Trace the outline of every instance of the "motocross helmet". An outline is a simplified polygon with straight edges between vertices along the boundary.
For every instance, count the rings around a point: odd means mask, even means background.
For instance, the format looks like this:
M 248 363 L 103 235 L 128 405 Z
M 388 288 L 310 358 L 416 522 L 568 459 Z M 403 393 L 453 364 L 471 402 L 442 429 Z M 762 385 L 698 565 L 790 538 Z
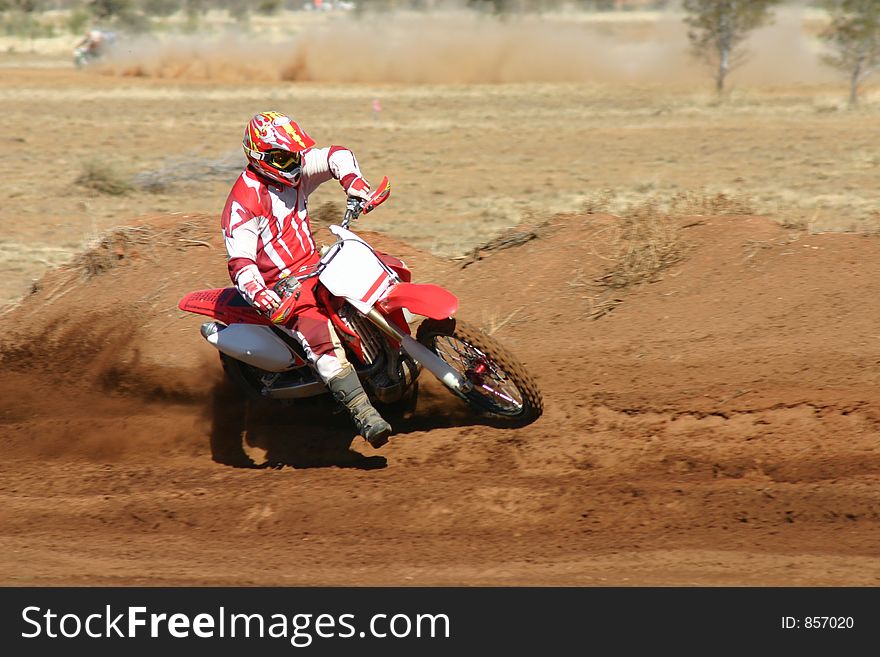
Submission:
M 250 164 L 259 174 L 285 185 L 295 186 L 299 184 L 302 172 L 302 153 L 316 144 L 289 116 L 276 112 L 264 112 L 255 115 L 249 122 L 245 130 L 243 145 L 245 154 Z

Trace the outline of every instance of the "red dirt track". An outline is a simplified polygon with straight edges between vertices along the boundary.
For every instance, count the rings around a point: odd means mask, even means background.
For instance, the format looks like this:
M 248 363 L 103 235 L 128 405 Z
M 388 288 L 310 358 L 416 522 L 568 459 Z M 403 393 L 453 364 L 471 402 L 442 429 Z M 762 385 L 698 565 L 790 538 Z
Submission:
M 531 372 L 544 393 L 545 415 L 531 426 L 516 430 L 496 429 L 475 416 L 427 375 L 415 417 L 398 423 L 391 443 L 377 451 L 355 438 L 347 420 L 322 402 L 280 411 L 244 407 L 224 382 L 216 353 L 197 333 L 203 319 L 177 311 L 176 302 L 187 291 L 227 284 L 216 217 L 156 217 L 152 241 L 109 248 L 110 265 L 90 278 L 73 268 L 54 270 L 17 309 L 2 317 L 0 353 L 0 577 L 3 585 L 879 585 L 880 581 L 880 265 L 877 236 L 796 233 L 761 217 L 697 217 L 683 231 L 685 258 L 656 281 L 626 293 L 612 313 L 592 322 L 579 280 L 595 279 L 609 264 L 599 255 L 610 216 L 559 216 L 541 236 L 517 247 L 487 252 L 467 267 L 445 262 L 357 226 L 373 245 L 404 258 L 419 282 L 443 283 L 461 297 L 461 318 L 498 329 L 494 334 Z M 178 236 L 170 230 L 182 220 L 204 231 Z M 250 459 L 277 467 L 253 467 Z

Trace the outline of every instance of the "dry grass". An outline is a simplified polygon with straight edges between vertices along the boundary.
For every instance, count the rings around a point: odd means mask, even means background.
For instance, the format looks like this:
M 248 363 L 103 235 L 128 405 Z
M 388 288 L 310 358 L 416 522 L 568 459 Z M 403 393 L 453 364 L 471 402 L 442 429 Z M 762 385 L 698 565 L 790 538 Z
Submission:
M 50 268 L 58 265 L 69 259 L 71 253 L 66 249 L 50 245 L 15 242 L 0 242 L 0 258 L 3 262 L 5 271 L 10 272 L 29 271 L 35 268 Z
M 748 215 L 756 214 L 750 198 L 744 195 L 732 195 L 720 192 L 711 193 L 701 190 L 693 190 L 666 196 L 656 194 L 639 203 L 624 208 L 614 225 L 606 229 L 610 234 L 604 236 L 604 240 L 609 246 L 609 253 L 603 256 L 612 263 L 608 270 L 594 282 L 602 290 L 624 290 L 646 282 L 656 281 L 662 272 L 685 257 L 680 232 L 688 218 L 697 216 Z M 616 202 L 616 193 L 612 190 L 604 190 L 587 200 L 582 209 L 587 213 L 609 212 Z M 591 314 L 604 314 L 608 303 L 589 297 L 594 306 Z M 583 275 L 581 271 L 575 275 L 572 283 L 574 287 L 584 287 Z
M 504 314 L 497 310 L 489 312 L 484 312 L 481 324 L 481 329 L 488 335 L 492 336 L 506 326 L 512 326 L 531 320 L 530 316 L 522 311 L 527 307 L 523 305 L 508 313 Z
M 508 230 L 492 239 L 473 248 L 469 254 L 454 259 L 461 261 L 459 267 L 464 268 L 483 258 L 484 253 L 516 247 L 546 235 L 554 229 L 555 225 L 551 219 L 545 219 L 533 225 L 528 223 L 512 230 Z M 534 215 L 529 215 L 530 219 L 534 219 Z
M 671 215 L 685 216 L 704 215 L 710 216 L 753 215 L 757 212 L 755 205 L 749 196 L 742 194 L 731 194 L 723 192 L 709 193 L 705 191 L 696 190 L 679 193 L 674 195 L 669 202 L 669 208 L 667 212 Z
M 581 206 L 581 211 L 585 214 L 602 214 L 611 212 L 612 208 L 617 197 L 617 192 L 612 189 L 603 189 L 590 194 Z
M 227 180 L 231 183 L 241 171 L 246 162 L 240 150 L 232 150 L 221 156 L 209 157 L 202 152 L 191 152 L 181 156 L 165 156 L 160 166 L 136 173 L 132 180 L 132 187 L 150 193 L 169 193 L 179 184 L 216 180 Z
M 73 268 L 89 278 L 99 275 L 116 267 L 119 262 L 127 258 L 135 257 L 141 250 L 151 248 L 154 231 L 150 228 L 145 226 L 137 227 L 122 227 L 115 229 L 101 237 L 96 244 L 76 256 L 72 264 Z
M 642 283 L 656 280 L 660 273 L 671 265 L 681 260 L 683 256 L 683 247 L 680 235 L 680 215 L 669 214 L 659 209 L 657 204 L 650 201 L 632 208 L 613 226 L 609 241 L 612 253 L 611 259 L 613 263 L 609 270 L 597 280 L 603 287 L 615 290 L 626 289 Z
M 591 280 L 586 277 L 581 269 L 575 271 L 569 283 L 570 287 L 578 291 L 587 305 L 585 314 L 592 319 L 598 319 L 611 312 L 622 302 L 626 291 L 645 283 L 658 281 L 665 270 L 682 260 L 686 254 L 686 247 L 681 237 L 681 229 L 694 224 L 692 217 L 754 215 L 756 210 L 751 198 L 746 195 L 690 190 L 669 195 L 653 194 L 643 201 L 623 207 L 613 225 L 605 229 L 602 242 L 608 244 L 607 252 L 600 256 L 611 264 L 603 274 Z M 609 213 L 619 202 L 618 194 L 613 190 L 603 190 L 587 199 L 582 209 L 587 214 Z
M 192 221 L 185 221 L 173 227 L 160 230 L 148 225 L 118 227 L 101 236 L 90 246 L 74 258 L 71 264 L 71 269 L 86 278 L 91 278 L 113 269 L 124 261 L 152 257 L 157 247 L 174 247 L 180 249 L 191 247 L 213 248 L 210 242 L 210 237 L 202 224 Z
M 648 213 L 671 215 L 683 217 L 687 216 L 752 215 L 760 212 L 753 198 L 746 194 L 704 189 L 697 189 L 680 192 L 652 192 L 649 187 L 643 187 L 632 190 L 602 189 L 588 196 L 581 206 L 581 211 L 586 214 L 618 214 L 623 217 Z
M 133 190 L 132 185 L 126 180 L 108 163 L 95 160 L 90 160 L 83 164 L 83 170 L 75 180 L 75 184 L 100 193 L 115 196 L 125 195 Z
M 587 306 L 585 314 L 592 319 L 598 319 L 612 311 L 622 302 L 625 292 L 644 283 L 658 281 L 665 270 L 684 258 L 686 249 L 681 237 L 682 226 L 686 225 L 685 218 L 701 214 L 748 214 L 747 205 L 738 200 L 733 200 L 721 195 L 707 196 L 696 193 L 675 195 L 672 199 L 653 199 L 628 208 L 619 216 L 614 224 L 602 230 L 602 242 L 608 244 L 607 253 L 599 256 L 611 263 L 605 272 L 596 278 L 588 279 L 581 268 L 574 271 L 568 286 L 578 291 Z M 599 200 L 592 207 L 601 208 L 613 198 L 610 194 Z

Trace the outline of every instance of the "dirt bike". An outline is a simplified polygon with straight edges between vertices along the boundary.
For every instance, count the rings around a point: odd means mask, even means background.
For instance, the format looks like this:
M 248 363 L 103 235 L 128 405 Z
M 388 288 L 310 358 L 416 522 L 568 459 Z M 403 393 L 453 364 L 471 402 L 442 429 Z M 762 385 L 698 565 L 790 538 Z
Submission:
M 92 65 L 105 59 L 113 48 L 116 42 L 116 33 L 107 31 L 98 31 L 100 34 L 101 43 L 82 43 L 74 48 L 73 53 L 73 63 L 76 69 L 82 69 Z
M 272 286 L 283 302 L 270 318 L 257 311 L 232 287 L 189 292 L 179 303 L 179 309 L 213 318 L 201 326 L 201 335 L 218 350 L 226 374 L 250 399 L 296 400 L 330 393 L 307 361 L 302 345 L 279 325 L 288 320 L 295 303 L 297 289 L 307 278 L 318 277 L 314 295 L 333 323 L 348 357 L 372 400 L 385 405 L 404 404 L 414 409 L 420 373 L 426 369 L 469 406 L 506 426 L 523 426 L 536 420 L 543 412 L 542 395 L 524 367 L 493 338 L 453 317 L 459 302 L 453 294 L 438 285 L 413 283 L 411 272 L 399 258 L 378 251 L 347 228 L 359 215 L 371 212 L 388 198 L 391 189 L 386 177 L 367 202 L 349 196 L 342 224 L 328 227 L 337 240 L 323 249 L 319 262 L 304 273 L 289 276 Z M 419 315 L 423 318 L 413 336 L 410 324 Z
M 83 47 L 79 47 L 73 50 L 73 61 L 75 68 L 82 69 L 90 64 L 99 60 L 100 59 L 100 55 Z

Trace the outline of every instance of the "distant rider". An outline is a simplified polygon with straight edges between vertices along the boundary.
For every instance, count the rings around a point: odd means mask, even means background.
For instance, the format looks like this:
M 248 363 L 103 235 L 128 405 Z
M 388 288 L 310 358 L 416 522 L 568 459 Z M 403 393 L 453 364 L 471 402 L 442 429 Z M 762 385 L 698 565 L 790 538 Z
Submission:
M 103 31 L 96 29 L 90 29 L 81 40 L 76 44 L 75 48 L 89 54 L 91 56 L 96 58 L 101 56 L 105 41 L 105 37 Z
M 341 146 L 317 148 L 314 141 L 288 116 L 274 111 L 255 114 L 246 126 L 243 143 L 248 164 L 233 186 L 221 217 L 228 257 L 229 275 L 240 293 L 255 307 L 270 317 L 282 300 L 272 288 L 281 278 L 305 273 L 319 261 L 319 255 L 311 230 L 307 208 L 308 196 L 323 183 L 335 178 L 347 194 L 362 200 L 369 199 L 370 186 L 363 176 L 353 152 Z M 371 404 L 354 369 L 348 361 L 331 321 L 315 300 L 314 293 L 317 277 L 303 280 L 293 316 L 284 322 L 283 328 L 302 344 L 307 357 L 336 400 L 347 407 L 359 433 L 375 448 L 385 444 L 392 429 Z
M 82 39 L 78 42 L 74 48 L 74 63 L 77 68 L 81 68 L 104 57 L 115 42 L 115 33 L 93 28 L 88 31 Z

